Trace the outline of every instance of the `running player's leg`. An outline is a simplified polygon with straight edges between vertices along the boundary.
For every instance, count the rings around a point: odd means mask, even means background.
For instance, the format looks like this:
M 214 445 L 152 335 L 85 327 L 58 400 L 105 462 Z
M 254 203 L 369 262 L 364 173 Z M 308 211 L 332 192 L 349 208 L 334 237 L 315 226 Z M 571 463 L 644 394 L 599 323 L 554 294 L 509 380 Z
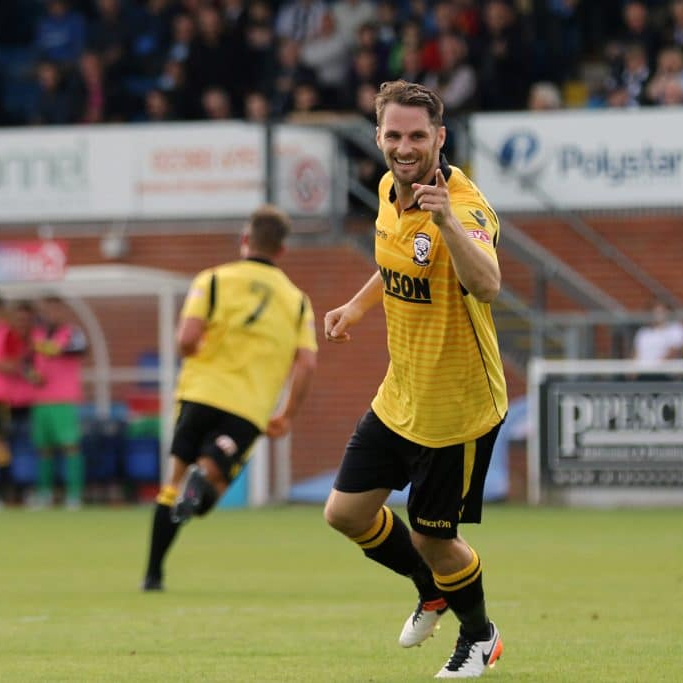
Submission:
M 170 470 L 167 480 L 157 496 L 153 516 L 147 566 L 143 582 L 142 589 L 146 591 L 156 591 L 163 590 L 163 565 L 165 557 L 179 530 L 180 524 L 172 518 L 171 511 L 176 502 L 177 495 L 189 465 L 175 455 L 171 455 L 169 464 Z
M 474 441 L 433 450 L 424 459 L 413 462 L 413 486 L 408 508 L 414 544 L 432 570 L 436 585 L 460 623 L 460 637 L 450 658 L 437 677 L 479 676 L 487 666 L 493 665 L 502 652 L 502 643 L 496 627 L 488 618 L 485 602 L 481 563 L 477 552 L 466 543 L 459 532 L 460 523 L 479 523 L 481 518 L 484 482 L 498 428 Z
M 171 470 L 167 483 L 158 494 L 153 520 L 148 564 L 143 586 L 143 590 L 163 590 L 163 563 L 170 547 L 177 535 L 180 525 L 195 515 L 204 515 L 210 511 L 241 470 L 249 456 L 249 450 L 259 433 L 255 426 L 242 418 L 206 405 L 183 401 L 176 426 L 172 445 Z
M 336 481 L 325 508 L 325 518 L 330 525 L 358 544 L 368 558 L 412 580 L 417 589 L 420 601 L 432 604 L 441 597 L 434 583 L 431 571 L 413 545 L 408 527 L 385 503 L 391 490 L 404 488 L 408 481 L 400 451 L 410 444 L 386 428 L 370 410 L 360 421 L 348 444 Z M 439 607 L 446 606 L 438 602 Z
M 201 447 L 201 453 L 196 466 L 192 467 L 173 509 L 172 514 L 175 520 L 181 523 L 188 520 L 193 516 L 203 516 L 209 512 L 239 474 L 250 457 L 251 448 L 259 434 L 259 430 L 250 422 L 230 413 L 219 411 L 215 426 L 205 434 Z

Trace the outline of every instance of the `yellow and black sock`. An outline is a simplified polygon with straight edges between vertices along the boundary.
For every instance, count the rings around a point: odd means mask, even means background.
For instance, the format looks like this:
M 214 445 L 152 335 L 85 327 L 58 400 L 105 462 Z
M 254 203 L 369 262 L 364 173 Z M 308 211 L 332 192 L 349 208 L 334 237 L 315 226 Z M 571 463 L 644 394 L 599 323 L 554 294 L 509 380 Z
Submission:
M 163 561 L 169 549 L 177 534 L 180 524 L 173 521 L 171 515 L 171 509 L 177 497 L 177 488 L 167 485 L 161 489 L 157 497 L 152 526 L 149 555 L 146 576 L 161 580 L 163 573 Z
M 411 579 L 419 592 L 421 599 L 428 601 L 442 597 L 434 582 L 431 571 L 415 548 L 411 540 L 409 530 L 400 517 L 394 515 L 390 508 L 384 505 L 378 513 L 372 526 L 363 535 L 350 539 L 360 546 L 367 557 L 398 573 Z
M 477 640 L 487 639 L 489 635 L 489 622 L 486 612 L 483 587 L 481 562 L 478 555 L 474 549 L 470 548 L 473 557 L 471 562 L 464 568 L 452 574 L 446 575 L 434 574 L 435 583 L 449 606 L 456 615 L 461 624 L 461 632 Z

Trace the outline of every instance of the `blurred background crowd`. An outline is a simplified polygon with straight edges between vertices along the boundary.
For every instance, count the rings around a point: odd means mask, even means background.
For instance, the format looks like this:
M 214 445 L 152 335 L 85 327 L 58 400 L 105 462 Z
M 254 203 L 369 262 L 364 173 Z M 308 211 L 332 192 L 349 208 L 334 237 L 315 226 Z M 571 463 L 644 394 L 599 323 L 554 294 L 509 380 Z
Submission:
M 629 107 L 683 104 L 683 0 L 314 0 L 2 0 L 0 7 L 0 126 L 219 119 L 288 120 L 315 112 L 358 112 L 373 120 L 373 97 L 380 82 L 401 77 L 437 88 L 445 100 L 448 116 L 466 112 L 574 107 Z

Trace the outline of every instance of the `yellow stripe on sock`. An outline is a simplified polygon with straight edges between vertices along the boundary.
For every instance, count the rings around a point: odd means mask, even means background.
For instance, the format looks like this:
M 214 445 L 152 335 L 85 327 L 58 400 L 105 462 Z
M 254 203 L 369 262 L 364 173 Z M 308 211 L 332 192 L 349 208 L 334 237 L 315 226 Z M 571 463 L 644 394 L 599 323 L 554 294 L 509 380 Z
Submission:
M 452 592 L 456 591 L 474 582 L 481 574 L 482 570 L 479 557 L 475 550 L 470 548 L 473 555 L 472 562 L 465 568 L 449 575 L 438 575 L 434 572 L 434 578 L 436 585 L 441 591 Z
M 369 530 L 360 536 L 350 539 L 359 545 L 362 549 L 367 550 L 374 548 L 382 544 L 389 535 L 393 527 L 393 513 L 387 506 L 383 506 L 378 513 L 374 523 Z
M 169 507 L 173 506 L 176 500 L 178 492 L 177 488 L 173 486 L 169 485 L 165 485 L 159 492 L 156 498 L 156 502 L 161 505 L 164 505 Z

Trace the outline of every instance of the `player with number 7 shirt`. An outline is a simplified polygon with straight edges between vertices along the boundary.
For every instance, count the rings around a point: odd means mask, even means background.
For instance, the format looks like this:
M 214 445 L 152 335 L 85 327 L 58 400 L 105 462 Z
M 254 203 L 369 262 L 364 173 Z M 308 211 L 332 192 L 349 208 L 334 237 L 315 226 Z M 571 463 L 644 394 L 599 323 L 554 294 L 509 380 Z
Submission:
M 310 300 L 275 263 L 283 252 L 284 240 L 290 230 L 290 221 L 287 215 L 272 205 L 263 205 L 251 215 L 241 236 L 240 259 L 201 271 L 192 282 L 181 312 L 175 339 L 183 360 L 176 387 L 177 415 L 171 447 L 168 477 L 157 498 L 153 518 L 148 560 L 142 589 L 146 591 L 164 590 L 163 563 L 181 525 L 195 515 L 205 515 L 217 502 L 243 468 L 257 437 L 262 434 L 277 437 L 286 434 L 307 392 L 316 365 L 317 349 L 314 316 Z

